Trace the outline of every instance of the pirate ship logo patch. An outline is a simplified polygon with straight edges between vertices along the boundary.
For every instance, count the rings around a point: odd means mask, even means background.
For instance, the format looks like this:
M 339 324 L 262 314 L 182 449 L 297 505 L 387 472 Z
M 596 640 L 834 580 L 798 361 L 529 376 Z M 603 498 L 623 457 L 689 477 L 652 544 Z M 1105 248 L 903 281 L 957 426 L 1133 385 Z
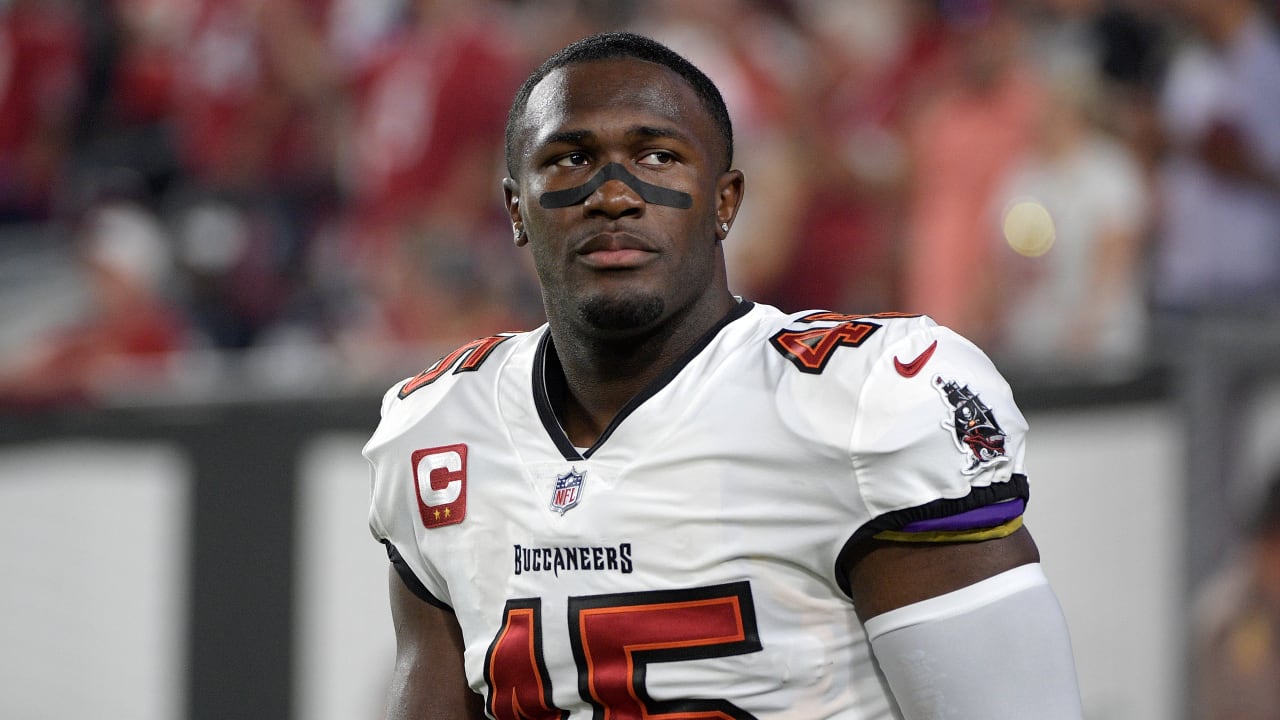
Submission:
M 968 459 L 967 467 L 962 471 L 968 475 L 976 474 L 987 467 L 1007 460 L 1005 446 L 1006 436 L 996 419 L 992 410 L 974 393 L 967 386 L 935 375 L 933 379 L 934 387 L 938 390 L 952 411 L 951 420 L 943 422 L 943 427 L 951 431 L 957 447 Z
M 557 477 L 550 505 L 550 509 L 562 515 L 580 502 L 586 472 L 579 472 L 572 468 L 569 473 Z

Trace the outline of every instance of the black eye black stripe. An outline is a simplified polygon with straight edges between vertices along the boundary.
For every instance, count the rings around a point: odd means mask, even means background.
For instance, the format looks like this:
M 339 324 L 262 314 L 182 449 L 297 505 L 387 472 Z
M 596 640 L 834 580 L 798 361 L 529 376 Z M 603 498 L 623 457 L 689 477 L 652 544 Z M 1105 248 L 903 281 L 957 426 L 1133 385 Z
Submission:
M 615 162 L 607 165 L 583 185 L 572 188 L 544 193 L 538 200 L 543 208 L 563 208 L 581 203 L 605 183 L 615 179 L 620 180 L 637 192 L 645 202 L 682 209 L 689 209 L 692 205 L 692 198 L 690 194 L 662 187 L 645 182 L 636 177 L 620 164 Z

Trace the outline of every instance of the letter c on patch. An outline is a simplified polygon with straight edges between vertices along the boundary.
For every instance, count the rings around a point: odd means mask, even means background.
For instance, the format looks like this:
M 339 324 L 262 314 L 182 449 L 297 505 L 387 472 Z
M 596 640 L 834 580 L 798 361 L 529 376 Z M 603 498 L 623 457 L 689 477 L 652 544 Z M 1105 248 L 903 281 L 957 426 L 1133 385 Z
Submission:
M 465 443 L 417 450 L 411 456 L 414 479 L 420 514 L 425 527 L 432 528 L 459 523 L 464 519 L 466 510 L 467 448 Z

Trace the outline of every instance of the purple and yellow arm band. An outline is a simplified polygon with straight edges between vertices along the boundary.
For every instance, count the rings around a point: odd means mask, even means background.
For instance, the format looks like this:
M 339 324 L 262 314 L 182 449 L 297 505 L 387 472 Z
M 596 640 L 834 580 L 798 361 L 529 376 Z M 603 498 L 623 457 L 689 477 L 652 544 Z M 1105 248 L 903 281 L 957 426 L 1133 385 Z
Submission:
M 1021 498 L 1014 498 L 1006 501 L 983 506 L 953 515 L 911 522 L 897 530 L 887 530 L 874 534 L 874 538 L 886 541 L 935 543 L 948 542 L 974 542 L 1000 538 L 1010 535 L 1022 527 L 1026 501 Z

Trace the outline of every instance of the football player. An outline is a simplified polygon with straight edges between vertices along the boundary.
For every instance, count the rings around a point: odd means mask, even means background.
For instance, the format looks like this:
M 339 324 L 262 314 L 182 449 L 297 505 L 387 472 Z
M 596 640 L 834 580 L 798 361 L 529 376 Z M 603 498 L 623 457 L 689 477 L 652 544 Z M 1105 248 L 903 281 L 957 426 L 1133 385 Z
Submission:
M 1023 462 L 1026 425 L 1005 382 L 979 348 L 925 317 L 782 311 L 733 296 L 727 284 L 723 247 L 744 198 L 744 176 L 732 167 L 732 126 L 720 94 L 704 74 L 661 44 L 632 34 L 604 34 L 579 41 L 550 58 L 532 74 L 514 99 L 507 130 L 508 178 L 502 181 L 516 244 L 529 248 L 541 285 L 548 324 L 531 332 L 502 334 L 470 342 L 386 393 L 379 427 L 364 450 L 373 467 L 371 529 L 391 557 L 390 588 L 398 649 L 387 717 L 532 719 L 959 718 L 1076 720 L 1082 716 L 1067 628 L 1021 516 L 1029 493 Z

